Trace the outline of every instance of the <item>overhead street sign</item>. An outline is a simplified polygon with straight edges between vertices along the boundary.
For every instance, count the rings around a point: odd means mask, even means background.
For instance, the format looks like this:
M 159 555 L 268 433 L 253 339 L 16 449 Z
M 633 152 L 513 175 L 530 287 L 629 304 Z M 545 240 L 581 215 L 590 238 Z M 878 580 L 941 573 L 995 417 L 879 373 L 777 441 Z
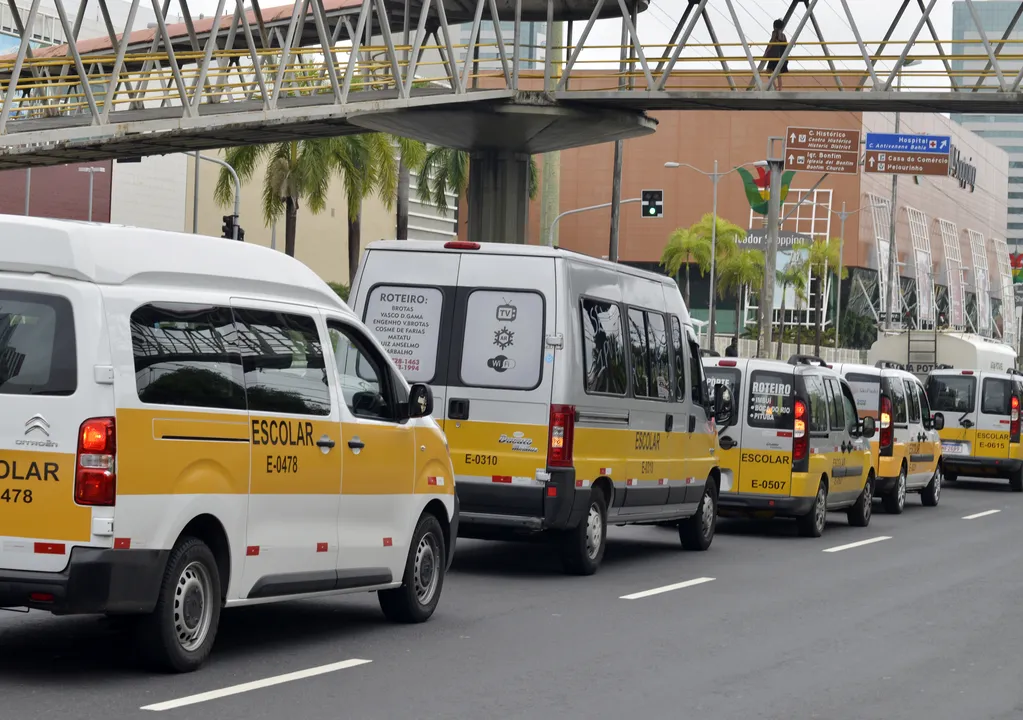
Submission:
M 877 151 L 911 153 L 924 153 L 949 155 L 951 148 L 951 136 L 943 136 L 882 133 L 867 133 L 866 144 L 866 151 Z
M 937 176 L 947 176 L 949 171 L 949 157 L 947 153 L 943 155 L 927 153 L 901 152 L 884 152 L 873 150 L 867 150 L 864 163 L 864 171 L 869 174 L 895 174 Z
M 860 134 L 857 130 L 820 128 L 789 127 L 786 132 L 785 153 L 785 170 L 791 170 L 837 174 L 857 174 L 859 157 Z

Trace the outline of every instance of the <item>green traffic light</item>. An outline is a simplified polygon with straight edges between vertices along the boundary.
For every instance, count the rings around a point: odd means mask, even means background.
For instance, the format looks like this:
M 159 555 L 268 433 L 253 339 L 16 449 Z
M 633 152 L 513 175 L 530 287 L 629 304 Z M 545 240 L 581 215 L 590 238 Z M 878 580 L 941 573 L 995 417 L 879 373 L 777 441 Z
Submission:
M 656 214 L 656 208 L 650 208 L 648 214 L 652 215 Z

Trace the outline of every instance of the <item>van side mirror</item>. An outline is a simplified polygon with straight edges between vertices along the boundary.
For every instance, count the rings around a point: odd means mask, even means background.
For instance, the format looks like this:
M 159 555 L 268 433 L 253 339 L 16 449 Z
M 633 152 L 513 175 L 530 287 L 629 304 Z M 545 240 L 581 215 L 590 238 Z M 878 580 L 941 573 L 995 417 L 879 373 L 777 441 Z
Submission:
M 943 430 L 945 426 L 945 422 L 943 413 L 939 412 L 934 412 L 931 416 L 931 425 L 933 429 L 939 431 Z
M 434 405 L 434 400 L 432 390 L 428 385 L 418 383 L 412 385 L 409 392 L 408 409 L 408 418 L 416 418 L 428 416 L 433 413 Z
M 868 416 L 860 420 L 861 436 L 866 439 L 870 439 L 875 435 L 876 429 L 876 423 L 873 417 Z
M 714 418 L 717 425 L 722 426 L 727 426 L 731 423 L 733 410 L 733 400 L 731 392 L 729 388 L 726 384 L 719 384 L 715 386 L 714 395 Z

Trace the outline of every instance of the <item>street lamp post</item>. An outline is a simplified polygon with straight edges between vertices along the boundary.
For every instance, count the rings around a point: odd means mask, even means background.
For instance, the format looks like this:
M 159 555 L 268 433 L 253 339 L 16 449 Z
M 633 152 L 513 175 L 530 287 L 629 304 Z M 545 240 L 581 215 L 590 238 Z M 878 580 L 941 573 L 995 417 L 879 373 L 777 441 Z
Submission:
M 94 175 L 97 173 L 105 173 L 105 167 L 90 166 L 88 167 L 79 167 L 77 171 L 89 174 L 89 188 L 88 211 L 88 221 L 92 223 L 93 216 Z

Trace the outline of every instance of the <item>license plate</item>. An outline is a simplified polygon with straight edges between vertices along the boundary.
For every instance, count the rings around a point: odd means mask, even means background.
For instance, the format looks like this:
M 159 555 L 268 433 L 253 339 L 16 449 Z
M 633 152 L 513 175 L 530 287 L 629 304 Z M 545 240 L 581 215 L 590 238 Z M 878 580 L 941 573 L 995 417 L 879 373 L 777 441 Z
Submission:
M 942 442 L 942 450 L 945 455 L 969 455 L 969 447 L 967 443 L 946 442 Z

